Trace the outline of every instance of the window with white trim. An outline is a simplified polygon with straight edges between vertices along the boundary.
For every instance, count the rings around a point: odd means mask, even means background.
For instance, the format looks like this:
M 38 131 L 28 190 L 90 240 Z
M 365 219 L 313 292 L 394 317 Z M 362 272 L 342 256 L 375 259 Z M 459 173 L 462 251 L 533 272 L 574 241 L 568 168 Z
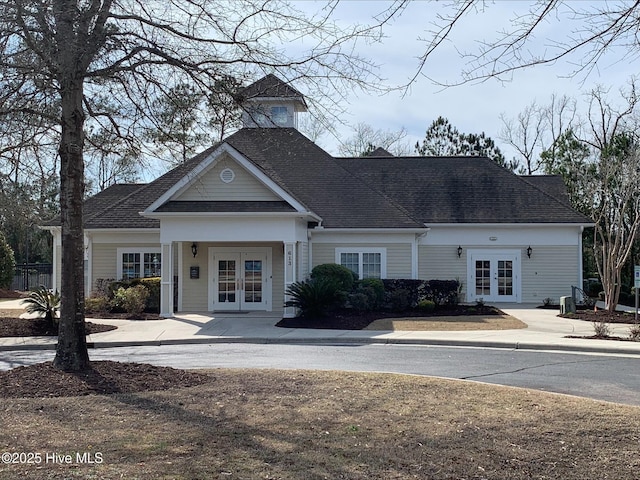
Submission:
M 345 266 L 358 275 L 359 279 L 374 278 L 386 278 L 386 248 L 374 248 L 358 247 L 356 248 L 336 248 L 336 263 Z
M 125 280 L 135 278 L 142 278 L 157 277 L 161 276 L 162 257 L 159 250 L 154 250 L 127 248 L 119 248 L 117 253 L 118 257 L 118 263 L 117 268 L 118 278 Z

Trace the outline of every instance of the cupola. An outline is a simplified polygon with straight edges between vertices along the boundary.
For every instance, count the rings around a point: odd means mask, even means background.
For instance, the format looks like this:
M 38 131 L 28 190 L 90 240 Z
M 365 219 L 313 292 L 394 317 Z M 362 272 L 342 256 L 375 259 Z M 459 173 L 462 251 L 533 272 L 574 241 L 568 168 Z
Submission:
M 273 74 L 269 74 L 245 88 L 239 94 L 239 100 L 243 110 L 242 117 L 243 128 L 280 128 L 284 127 L 297 128 L 298 122 L 297 114 L 308 110 L 304 97 L 300 92 L 281 80 Z

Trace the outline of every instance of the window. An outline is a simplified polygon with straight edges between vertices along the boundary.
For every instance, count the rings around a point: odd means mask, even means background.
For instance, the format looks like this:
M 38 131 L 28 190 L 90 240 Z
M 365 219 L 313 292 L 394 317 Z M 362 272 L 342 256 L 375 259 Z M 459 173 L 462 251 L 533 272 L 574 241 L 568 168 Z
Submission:
M 288 112 L 286 107 L 280 106 L 276 106 L 271 108 L 271 118 L 274 124 L 281 126 L 287 125 L 288 120 Z
M 125 280 L 135 278 L 140 278 L 157 277 L 161 276 L 161 254 L 159 251 L 147 250 L 140 250 L 128 248 L 118 248 L 118 278 Z
M 372 278 L 386 278 L 386 249 L 382 248 L 336 248 L 336 263 L 345 266 L 358 275 L 359 279 Z

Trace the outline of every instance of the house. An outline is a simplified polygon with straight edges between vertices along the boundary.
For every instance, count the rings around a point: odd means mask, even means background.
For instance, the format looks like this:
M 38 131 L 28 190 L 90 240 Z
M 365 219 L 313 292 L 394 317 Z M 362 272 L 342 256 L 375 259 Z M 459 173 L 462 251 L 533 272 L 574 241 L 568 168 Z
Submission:
M 536 302 L 571 294 L 571 285 L 582 285 L 582 230 L 592 222 L 571 208 L 561 178 L 552 176 L 517 176 L 484 157 L 394 157 L 381 148 L 367 158 L 334 158 L 296 130 L 298 115 L 308 109 L 302 93 L 270 74 L 243 90 L 244 128 L 152 182 L 144 185 L 113 185 L 85 202 L 86 289 L 88 294 L 97 279 L 161 276 L 161 315 L 170 316 L 175 311 L 263 311 L 292 316 L 295 312 L 283 307 L 287 285 L 307 278 L 314 265 L 334 262 L 347 266 L 363 278 L 460 279 L 466 302 Z M 54 238 L 54 260 L 56 285 L 60 274 L 60 227 L 49 225 Z

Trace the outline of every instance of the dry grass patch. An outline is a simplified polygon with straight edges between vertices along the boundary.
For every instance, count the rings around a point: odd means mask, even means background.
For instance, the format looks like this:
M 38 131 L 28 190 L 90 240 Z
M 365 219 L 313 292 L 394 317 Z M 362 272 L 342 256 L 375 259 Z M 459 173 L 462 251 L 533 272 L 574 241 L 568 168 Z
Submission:
M 415 479 L 583 479 L 588 478 L 635 479 L 639 476 L 640 408 L 510 388 L 401 375 L 362 373 L 252 370 L 211 370 L 211 382 L 199 386 L 146 393 L 61 398 L 5 399 L 0 410 L 0 451 L 13 452 L 101 453 L 102 464 L 60 464 L 12 465 L 0 464 L 0 478 L 59 479 L 67 478 L 126 479 Z
M 499 330 L 520 329 L 527 328 L 527 325 L 521 321 L 509 315 L 492 316 L 443 316 L 421 317 L 391 318 L 387 318 L 376 320 L 363 329 L 368 330 L 420 331 L 460 331 L 483 330 Z

